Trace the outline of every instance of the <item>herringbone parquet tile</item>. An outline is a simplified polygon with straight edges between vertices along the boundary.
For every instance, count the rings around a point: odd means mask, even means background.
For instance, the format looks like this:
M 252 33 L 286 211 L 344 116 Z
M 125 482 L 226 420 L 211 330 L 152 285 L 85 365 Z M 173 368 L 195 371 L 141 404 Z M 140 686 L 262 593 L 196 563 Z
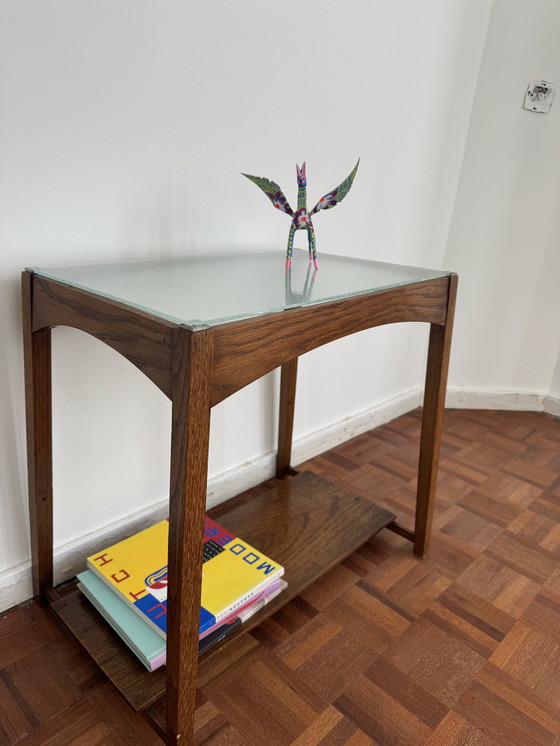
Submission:
M 196 743 L 216 746 L 313 745 L 442 746 L 560 746 L 560 420 L 543 414 L 451 410 L 446 415 L 431 553 L 422 561 L 413 556 L 409 542 L 385 530 L 228 651 L 199 683 Z M 139 714 L 135 716 L 79 646 L 47 612 L 31 604 L 9 611 L 0 622 L 0 746 L 16 744 L 154 745 L 161 742 Z M 301 465 L 397 513 L 401 522 L 412 529 L 420 412 L 414 412 Z

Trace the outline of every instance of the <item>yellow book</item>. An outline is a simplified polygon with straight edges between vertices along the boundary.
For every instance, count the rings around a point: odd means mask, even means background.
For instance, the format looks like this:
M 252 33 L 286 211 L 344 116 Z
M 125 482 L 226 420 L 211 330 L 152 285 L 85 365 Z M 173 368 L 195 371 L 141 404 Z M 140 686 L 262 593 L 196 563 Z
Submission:
M 204 528 L 204 547 L 202 589 L 199 635 L 203 633 L 236 610 L 242 608 L 284 573 L 284 568 L 206 516 Z M 163 637 L 166 636 L 168 567 L 167 562 L 169 523 L 165 520 L 87 558 L 88 567 L 102 579 Z

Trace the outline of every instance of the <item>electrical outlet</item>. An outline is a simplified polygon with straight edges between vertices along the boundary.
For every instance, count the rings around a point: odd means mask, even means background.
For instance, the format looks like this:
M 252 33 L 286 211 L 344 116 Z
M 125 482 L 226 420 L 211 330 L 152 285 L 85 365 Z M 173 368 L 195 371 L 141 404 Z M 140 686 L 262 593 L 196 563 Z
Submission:
M 555 89 L 555 84 L 541 80 L 530 82 L 525 98 L 524 108 L 533 112 L 548 113 L 550 110 Z

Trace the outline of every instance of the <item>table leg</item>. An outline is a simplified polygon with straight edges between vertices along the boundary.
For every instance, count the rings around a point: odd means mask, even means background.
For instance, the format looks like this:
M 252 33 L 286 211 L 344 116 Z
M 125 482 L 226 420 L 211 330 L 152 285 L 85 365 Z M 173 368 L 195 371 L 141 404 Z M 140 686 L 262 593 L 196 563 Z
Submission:
M 203 549 L 203 528 L 205 512 L 210 419 L 210 393 L 213 357 L 214 332 L 206 328 L 192 330 L 179 326 L 176 334 L 174 356 L 172 402 L 172 422 L 169 548 L 168 622 L 167 627 L 167 744 L 192 744 L 198 661 L 198 645 Z
M 457 284 L 457 275 L 450 275 L 446 322 L 444 326 L 431 324 L 424 397 L 418 478 L 416 513 L 414 539 L 414 552 L 421 556 L 426 555 L 429 549 L 430 538 L 435 498 L 438 465 L 450 351 Z
M 281 366 L 281 376 L 278 437 L 278 445 L 276 461 L 276 478 L 284 478 L 290 471 L 292 446 L 294 413 L 295 403 L 298 357 Z
M 34 332 L 32 326 L 32 295 L 33 274 L 25 271 L 22 276 L 22 297 L 27 443 L 28 479 L 33 585 L 33 593 L 39 603 L 46 604 L 53 585 L 53 526 L 52 485 L 52 405 L 51 382 L 51 330 L 48 328 Z

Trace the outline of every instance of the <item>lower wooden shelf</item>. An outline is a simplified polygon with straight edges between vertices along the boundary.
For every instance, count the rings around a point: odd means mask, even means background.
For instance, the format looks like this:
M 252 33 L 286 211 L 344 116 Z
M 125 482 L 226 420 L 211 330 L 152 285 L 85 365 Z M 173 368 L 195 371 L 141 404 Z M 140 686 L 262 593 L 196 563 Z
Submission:
M 394 515 L 309 472 L 303 472 L 291 478 L 280 480 L 268 491 L 221 514 L 218 520 L 227 528 L 284 566 L 288 589 L 243 625 L 238 631 L 200 658 L 199 671 L 203 675 L 206 661 L 236 642 L 242 634 L 256 626 L 301 592 L 323 574 L 354 551 L 372 536 L 394 520 Z M 52 607 L 136 711 L 144 710 L 165 694 L 165 668 L 149 673 L 77 589 L 53 601 Z

